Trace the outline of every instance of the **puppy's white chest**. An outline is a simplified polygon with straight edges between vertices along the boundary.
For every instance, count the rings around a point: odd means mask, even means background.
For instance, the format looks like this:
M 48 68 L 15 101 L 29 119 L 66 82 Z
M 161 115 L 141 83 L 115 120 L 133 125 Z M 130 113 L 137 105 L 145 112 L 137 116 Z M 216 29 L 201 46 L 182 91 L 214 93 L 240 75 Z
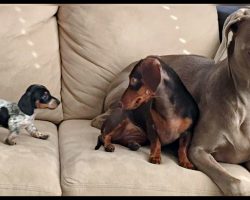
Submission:
M 35 115 L 30 116 L 26 115 L 21 115 L 19 119 L 16 119 L 19 121 L 19 125 L 24 128 L 25 127 L 26 127 L 33 123 L 34 121 L 34 119 Z

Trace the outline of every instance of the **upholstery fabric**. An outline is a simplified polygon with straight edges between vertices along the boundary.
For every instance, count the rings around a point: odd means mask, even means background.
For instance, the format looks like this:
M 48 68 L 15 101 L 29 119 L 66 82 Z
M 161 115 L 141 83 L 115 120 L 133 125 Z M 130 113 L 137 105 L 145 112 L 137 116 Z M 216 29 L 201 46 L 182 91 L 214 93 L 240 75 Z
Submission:
M 149 4 L 140 5 L 134 4 L 127 5 L 120 4 L 116 5 L 92 4 L 90 5 L 87 4 L 83 5 L 61 5 L 58 12 L 58 18 L 62 64 L 62 92 L 64 119 L 74 119 L 78 118 L 91 119 L 102 112 L 104 98 L 106 94 L 106 90 L 109 84 L 116 76 L 121 71 L 132 62 L 149 55 L 184 54 L 197 54 L 212 57 L 219 44 L 218 24 L 216 8 L 214 5 L 198 4 L 191 5 L 185 4 Z
M 0 128 L 0 177 L 0 195 L 14 195 L 37 196 L 41 195 L 46 196 L 57 195 L 61 195 L 60 178 L 60 171 L 58 143 L 58 136 L 57 127 L 50 122 L 36 120 L 35 125 L 40 131 L 50 135 L 50 136 L 47 140 L 43 140 L 32 137 L 23 129 L 20 134 L 16 139 L 17 144 L 13 146 L 6 145 L 3 142 L 9 133 L 7 129 Z
M 67 120 L 62 123 L 59 128 L 59 141 L 61 164 L 61 182 L 63 195 L 153 195 L 199 195 L 203 196 L 210 195 L 221 195 L 220 191 L 210 178 L 200 171 L 190 170 L 180 167 L 177 163 L 177 158 L 167 150 L 162 153 L 162 164 L 158 165 L 151 164 L 147 161 L 149 153 L 149 147 L 141 147 L 137 152 L 131 151 L 124 147 L 119 145 L 115 145 L 115 152 L 111 153 L 104 151 L 103 146 L 98 150 L 94 150 L 97 140 L 98 135 L 101 134 L 99 130 L 90 126 L 90 120 Z M 244 168 L 238 165 L 226 164 L 222 165 L 235 176 L 240 177 L 250 178 L 249 172 Z
M 0 98 L 10 101 L 17 102 L 30 84 L 41 84 L 46 86 L 54 96 L 60 100 L 61 80 L 61 76 L 60 61 L 57 22 L 55 16 L 54 16 L 58 9 L 58 6 L 38 5 L 0 5 L 0 22 L 1 26 L 0 33 L 0 71 L 1 75 L 0 84 Z M 63 119 L 62 110 L 62 104 L 57 109 L 52 111 L 50 110 L 36 111 L 38 114 L 37 119 L 45 120 L 57 123 Z

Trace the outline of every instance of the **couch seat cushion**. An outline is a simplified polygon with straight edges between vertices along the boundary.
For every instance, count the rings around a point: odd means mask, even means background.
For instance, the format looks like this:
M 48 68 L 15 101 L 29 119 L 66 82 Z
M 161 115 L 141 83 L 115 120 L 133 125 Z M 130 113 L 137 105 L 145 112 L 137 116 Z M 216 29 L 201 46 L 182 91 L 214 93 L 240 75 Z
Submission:
M 200 171 L 190 170 L 180 167 L 177 163 L 176 157 L 166 152 L 162 152 L 162 165 L 156 165 L 152 164 L 147 161 L 150 148 L 146 147 L 141 148 L 136 152 L 131 151 L 124 147 L 119 145 L 115 145 L 115 152 L 111 153 L 105 152 L 102 147 L 98 150 L 94 150 L 99 132 L 99 130 L 90 126 L 90 121 L 86 120 L 69 120 L 63 122 L 59 128 L 59 140 L 61 163 L 61 182 L 63 195 L 221 195 L 220 191 L 210 178 Z M 233 175 L 240 176 L 250 176 L 247 170 L 238 165 L 223 164 Z
M 42 132 L 49 134 L 51 136 L 46 140 L 42 140 L 32 137 L 23 129 L 20 134 L 16 139 L 17 144 L 13 146 L 9 146 L 3 143 L 8 134 L 8 129 L 0 128 L 0 177 L 0 195 L 23 195 L 27 196 L 34 195 L 61 195 L 59 163 L 58 142 L 58 137 L 57 128 L 53 123 L 42 121 L 35 121 L 37 128 Z

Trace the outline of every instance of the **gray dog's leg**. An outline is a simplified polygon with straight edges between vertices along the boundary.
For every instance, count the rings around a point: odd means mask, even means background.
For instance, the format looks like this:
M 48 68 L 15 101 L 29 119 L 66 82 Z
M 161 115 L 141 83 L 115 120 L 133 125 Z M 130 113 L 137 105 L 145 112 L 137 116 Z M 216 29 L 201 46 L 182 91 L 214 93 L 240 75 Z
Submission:
M 33 137 L 41 139 L 46 139 L 50 136 L 48 134 L 44 134 L 38 131 L 34 124 L 31 124 L 25 128 L 29 134 Z
M 189 155 L 191 160 L 199 170 L 203 172 L 209 176 L 218 186 L 224 193 L 226 195 L 241 195 L 245 193 L 244 189 L 241 184 L 241 180 L 238 179 L 229 174 L 214 158 L 210 153 L 206 152 L 203 148 L 199 147 L 191 147 L 189 150 Z

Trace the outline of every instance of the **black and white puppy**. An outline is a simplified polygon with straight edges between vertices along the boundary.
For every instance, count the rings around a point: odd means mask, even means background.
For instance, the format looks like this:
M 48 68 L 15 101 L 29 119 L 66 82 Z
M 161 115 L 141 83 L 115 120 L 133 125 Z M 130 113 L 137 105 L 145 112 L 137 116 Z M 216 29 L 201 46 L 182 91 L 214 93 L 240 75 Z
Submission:
M 57 98 L 53 97 L 45 86 L 35 84 L 28 87 L 25 93 L 23 94 L 18 103 L 10 102 L 0 99 L 0 127 L 8 128 L 10 132 L 9 136 L 5 140 L 5 144 L 12 145 L 16 144 L 15 139 L 19 133 L 21 128 L 25 128 L 30 135 L 37 138 L 42 139 L 47 139 L 50 135 L 40 133 L 35 126 L 34 123 L 35 116 L 34 111 L 36 108 L 41 109 L 53 109 L 57 108 L 60 102 Z

